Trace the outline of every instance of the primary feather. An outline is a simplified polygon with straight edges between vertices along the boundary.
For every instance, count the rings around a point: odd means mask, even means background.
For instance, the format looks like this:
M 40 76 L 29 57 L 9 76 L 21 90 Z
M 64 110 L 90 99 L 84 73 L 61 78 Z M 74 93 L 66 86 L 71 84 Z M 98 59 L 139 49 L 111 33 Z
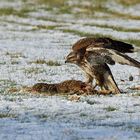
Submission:
M 86 48 L 89 47 L 93 47 L 93 48 L 97 47 L 104 48 L 113 49 L 123 53 L 130 53 L 134 52 L 134 50 L 136 51 L 133 46 L 133 45 L 120 41 L 111 39 L 112 38 L 85 38 L 78 40 L 73 46 L 73 48 L 72 46 L 73 51 L 86 51 Z
M 139 68 L 140 68 L 140 62 L 137 61 L 127 55 L 111 49 L 99 48 L 90 48 L 86 49 L 87 53 L 86 52 L 86 57 L 89 62 L 95 64 L 100 64 L 105 63 L 109 64 L 114 65 L 115 63 L 116 62 L 123 65 L 128 65 L 133 66 Z

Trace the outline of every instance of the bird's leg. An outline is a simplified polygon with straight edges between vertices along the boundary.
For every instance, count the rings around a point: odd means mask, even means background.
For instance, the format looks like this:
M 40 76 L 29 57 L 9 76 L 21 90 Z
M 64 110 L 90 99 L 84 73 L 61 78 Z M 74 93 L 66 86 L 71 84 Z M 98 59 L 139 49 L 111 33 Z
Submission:
M 93 79 L 93 77 L 91 75 L 87 74 L 86 75 L 86 79 L 85 83 L 89 84 L 87 85 L 92 85 Z
M 94 86 L 93 83 L 93 78 L 94 80 L 93 76 L 92 76 L 88 74 L 86 74 L 86 79 L 85 83 L 91 87 L 93 88 L 91 89 L 95 89 L 99 84 L 98 81 L 95 81 Z
M 96 82 L 95 85 L 94 84 L 93 89 L 95 89 L 98 85 Z

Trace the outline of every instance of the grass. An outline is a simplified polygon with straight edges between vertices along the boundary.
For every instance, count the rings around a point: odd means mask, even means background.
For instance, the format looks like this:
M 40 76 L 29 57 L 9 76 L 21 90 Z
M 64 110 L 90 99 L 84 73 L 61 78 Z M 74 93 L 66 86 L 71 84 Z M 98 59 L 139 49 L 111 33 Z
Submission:
M 99 104 L 101 103 L 94 100 L 87 100 L 87 103 L 91 105 L 98 104 Z
M 125 113 L 129 113 L 130 114 L 135 113 L 135 111 L 127 110 L 129 111 L 125 111 Z
M 66 0 L 50 0 L 52 1 L 48 0 L 37 0 L 38 3 L 43 4 L 49 5 L 52 6 L 60 6 L 64 5 L 65 1 Z
M 11 57 L 12 58 L 17 58 L 21 57 L 25 58 L 25 56 L 21 53 L 23 52 L 8 52 L 8 51 L 4 54 Z
M 15 118 L 18 117 L 14 114 L 12 114 L 6 113 L 7 114 L 4 113 L 0 113 L 0 118 Z
M 105 6 L 107 2 L 109 3 L 109 1 L 102 1 L 98 1 L 98 2 L 95 0 L 95 2 L 93 5 L 93 1 L 89 3 L 92 3 L 87 7 L 85 7 L 87 9 L 82 11 L 86 11 L 81 14 L 89 15 L 87 16 L 92 15 L 93 17 L 95 16 L 94 13 L 99 12 L 108 14 L 110 18 L 116 17 L 119 18 L 132 19 L 139 20 L 140 18 L 140 16 L 132 15 L 129 14 L 116 11 L 112 11 L 112 10 L 104 6 L 104 4 Z M 84 7 L 79 7 L 82 9 Z M 77 14 L 79 15 L 78 12 Z M 137 3 L 136 1 L 135 3 Z M 125 8 L 127 8 L 126 6 Z
M 23 7 L 19 10 L 17 10 L 11 7 L 6 7 L 4 8 L 0 8 L 0 15 L 15 15 L 21 17 L 27 17 L 29 12 L 33 11 L 35 10 L 30 7 Z
M 137 133 L 140 133 L 140 126 L 138 125 L 128 124 L 127 128 L 132 130 Z
M 83 2 L 79 1 L 75 4 L 70 5 L 69 3 L 64 0 L 59 0 L 61 1 L 55 0 L 51 1 L 47 0 L 38 0 L 38 2 L 39 2 L 46 5 L 50 7 L 53 7 L 52 10 L 53 11 L 55 11 L 57 14 L 61 14 L 65 13 L 70 14 L 74 14 L 75 17 L 87 16 L 87 15 L 92 17 L 96 16 L 94 14 L 97 12 L 101 12 L 110 15 L 110 17 L 116 17 L 130 19 L 134 19 L 139 20 L 140 18 L 140 16 L 137 16 L 124 13 L 115 11 L 113 11 L 104 6 L 111 1 L 107 0 L 100 0 L 102 1 L 94 0 L 88 1 L 89 4 L 83 4 L 81 3 Z M 123 5 L 134 5 L 140 2 L 138 1 L 140 0 L 129 1 L 131 0 L 115 0 L 118 2 L 122 4 Z M 79 11 L 75 11 L 75 9 L 79 9 Z M 56 9 L 54 10 L 53 9 L 53 8 Z
M 89 116 L 85 113 L 80 113 L 80 117 L 86 117 Z
M 17 85 L 18 84 L 14 81 L 9 79 L 0 79 L 0 85 L 3 85 L 4 88 L 4 86 L 9 87 L 13 87 Z
M 43 121 L 47 120 L 49 116 L 45 114 L 37 114 L 39 115 L 35 115 L 35 116 Z
M 140 40 L 134 39 L 125 39 L 127 40 L 123 40 L 121 41 L 125 41 L 136 46 L 139 46 L 140 48 Z
M 103 109 L 106 110 L 108 112 L 110 112 L 118 110 L 117 108 L 110 106 L 107 107 Z
M 34 61 L 29 62 L 31 63 L 40 64 L 46 64 L 47 63 L 45 59 L 38 59 Z
M 0 15 L 10 15 L 16 12 L 15 11 L 13 8 L 9 7 L 10 8 L 0 8 Z
M 29 4 L 27 6 L 26 1 L 24 5 L 18 10 L 11 7 L 1 8 L 0 9 L 0 15 L 15 15 L 21 17 L 28 17 L 28 13 L 33 12 L 31 11 L 36 11 L 37 9 L 41 7 L 43 9 L 48 11 L 49 10 L 58 14 L 72 14 L 76 17 L 83 16 L 89 16 L 94 17 L 96 12 L 100 12 L 105 13 L 110 15 L 110 17 L 119 17 L 124 18 L 135 19 L 139 20 L 140 18 L 140 16 L 136 16 L 124 13 L 113 11 L 104 6 L 111 1 L 109 0 L 94 0 L 86 1 L 90 4 L 83 4 L 83 2 L 79 0 L 78 1 L 77 3 L 69 4 L 70 3 L 64 0 L 51 0 L 53 1 L 47 0 L 36 0 L 33 5 Z M 134 5 L 140 3 L 139 0 L 116 0 L 116 2 L 117 2 L 125 6 L 125 5 L 129 6 Z M 74 9 L 80 9 L 78 10 L 74 11 L 76 10 Z
M 135 97 L 140 96 L 140 93 L 135 93 L 131 95 Z
M 90 33 L 86 33 L 81 31 L 70 29 L 63 29 L 61 30 L 65 33 L 73 33 L 71 34 L 77 35 L 81 37 L 86 37 L 84 36 L 89 37 L 93 36 L 94 35 Z
M 0 65 L 5 65 L 7 63 L 5 62 L 0 62 Z
M 103 0 L 99 2 L 98 0 L 87 1 L 91 3 L 90 5 L 86 5 L 86 6 L 80 3 L 83 3 L 80 1 L 76 2 L 78 3 L 72 4 L 68 4 L 70 3 L 64 0 L 51 0 L 53 1 L 47 0 L 37 0 L 38 2 L 39 3 L 47 6 L 47 10 L 49 6 L 50 8 L 51 6 L 51 10 L 56 13 L 59 14 L 75 14 L 76 16 L 80 16 L 82 14 L 91 15 L 89 14 L 93 15 L 94 11 L 96 11 L 98 9 L 102 10 L 103 8 L 103 6 L 106 1 L 107 0 Z M 76 13 L 74 9 L 76 9 L 76 8 L 80 9 L 80 11 L 76 11 Z
M 61 65 L 58 61 L 54 61 L 50 60 L 45 63 L 49 66 L 61 66 Z
M 51 83 L 52 81 L 51 80 L 43 79 L 39 79 L 38 82 L 44 82 Z
M 10 87 L 8 90 L 8 92 L 13 93 L 18 92 L 20 90 L 18 88 L 14 87 Z
M 24 70 L 25 74 L 37 74 L 45 72 L 45 70 L 43 69 L 41 69 L 37 67 L 30 67 L 32 68 L 27 68 Z
M 135 132 L 140 133 L 140 127 L 135 127 L 134 130 Z
M 34 30 L 39 30 L 37 29 L 41 30 L 40 29 L 53 30 L 57 28 L 58 27 L 62 27 L 59 25 L 36 25 L 38 26 L 34 26 L 33 29 Z
M 94 38 L 103 37 L 108 37 L 113 39 L 117 39 L 118 40 L 117 38 L 113 37 L 110 35 L 95 34 L 90 33 L 86 33 L 81 31 L 70 29 L 63 29 L 62 31 L 67 33 L 71 33 L 75 35 L 77 35 L 81 37 L 96 37 Z M 140 48 L 140 40 L 134 39 L 124 39 L 126 40 L 122 39 L 118 39 L 121 41 L 122 41 L 132 44 L 136 46 L 139 46 Z
M 140 1 L 138 0 L 117 0 L 117 2 L 121 4 L 126 6 L 130 6 L 138 4 L 140 4 Z
M 107 11 L 106 12 L 111 14 L 112 19 L 113 17 L 117 18 L 130 19 L 136 20 L 140 20 L 140 16 L 137 16 L 124 13 L 110 10 L 111 9 L 107 9 Z
M 34 61 L 29 62 L 31 63 L 40 64 L 47 64 L 49 66 L 61 66 L 61 64 L 57 61 L 50 60 L 46 61 L 45 59 L 38 59 Z
M 130 32 L 140 32 L 140 29 L 138 28 L 130 28 L 132 29 L 128 28 L 125 28 L 112 25 L 106 24 L 102 25 L 91 23 L 93 24 L 83 24 L 85 25 L 94 26 L 102 28 L 109 28 L 110 30 L 110 28 L 117 31 Z
M 19 61 L 13 60 L 11 62 L 12 65 L 16 65 L 20 63 Z

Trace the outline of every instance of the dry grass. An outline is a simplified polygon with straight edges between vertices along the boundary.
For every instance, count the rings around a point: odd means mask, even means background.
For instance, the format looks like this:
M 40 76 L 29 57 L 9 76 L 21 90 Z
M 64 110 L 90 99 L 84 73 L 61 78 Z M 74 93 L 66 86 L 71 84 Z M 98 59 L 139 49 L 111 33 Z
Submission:
M 130 32 L 140 32 L 140 29 L 138 28 L 124 28 L 120 26 L 111 25 L 107 24 L 100 25 L 95 23 L 89 24 L 88 25 L 87 23 L 83 25 L 94 26 L 102 28 L 109 28 L 110 30 L 110 28 L 117 31 Z
M 76 30 L 68 29 L 63 29 L 62 31 L 67 33 L 71 33 L 75 35 L 77 35 L 81 37 L 109 37 L 113 39 L 117 39 L 118 38 L 113 37 L 110 35 L 104 35 L 100 34 L 88 33 Z M 131 44 L 136 45 L 134 46 L 139 46 L 140 48 L 140 40 L 135 39 L 131 39 L 121 40 L 120 38 L 120 41 L 124 41 Z
M 6 113 L 1 113 L 0 116 L 0 118 L 16 118 L 17 117 L 16 114 L 10 114 L 8 113 L 4 114 Z
M 133 5 L 140 4 L 140 0 L 117 0 L 119 3 L 127 6 L 132 6 Z
M 36 25 L 38 26 L 34 26 L 33 29 L 34 30 L 38 30 L 42 29 L 49 30 L 54 30 L 58 27 L 62 27 L 59 25 Z
M 61 64 L 57 61 L 50 60 L 45 63 L 49 66 L 61 66 Z
M 64 5 L 66 1 L 64 0 L 36 0 L 38 3 L 43 4 L 48 4 L 52 6 L 60 6 Z
M 47 63 L 45 59 L 38 59 L 34 61 L 29 62 L 31 63 L 40 64 L 46 64 Z
M 21 17 L 27 17 L 29 12 L 34 11 L 34 9 L 30 8 L 26 6 L 27 7 L 23 7 L 19 10 L 15 9 L 11 7 L 4 8 L 0 8 L 0 15 L 15 15 Z
M 34 61 L 29 62 L 31 63 L 40 64 L 47 64 L 49 66 L 61 66 L 61 65 L 58 61 L 50 60 L 46 61 L 45 59 L 38 59 Z
M 107 106 L 109 107 L 103 108 L 108 112 L 116 111 L 118 109 L 116 108 L 111 106 Z
M 27 68 L 24 70 L 25 74 L 37 74 L 45 72 L 45 70 L 43 69 L 41 69 L 37 67 L 30 67 L 32 68 Z
M 25 56 L 21 53 L 23 52 L 8 52 L 8 51 L 4 54 L 11 57 L 12 58 L 17 58 L 21 57 L 25 58 Z

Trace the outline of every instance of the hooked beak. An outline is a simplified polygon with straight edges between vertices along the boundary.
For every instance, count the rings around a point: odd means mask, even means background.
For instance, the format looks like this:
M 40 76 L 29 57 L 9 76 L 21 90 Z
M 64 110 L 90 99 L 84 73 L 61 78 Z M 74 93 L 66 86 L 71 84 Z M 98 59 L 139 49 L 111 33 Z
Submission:
M 72 63 L 71 60 L 66 59 L 65 62 L 66 63 Z
M 65 59 L 65 63 L 68 63 L 67 59 L 66 61 Z

